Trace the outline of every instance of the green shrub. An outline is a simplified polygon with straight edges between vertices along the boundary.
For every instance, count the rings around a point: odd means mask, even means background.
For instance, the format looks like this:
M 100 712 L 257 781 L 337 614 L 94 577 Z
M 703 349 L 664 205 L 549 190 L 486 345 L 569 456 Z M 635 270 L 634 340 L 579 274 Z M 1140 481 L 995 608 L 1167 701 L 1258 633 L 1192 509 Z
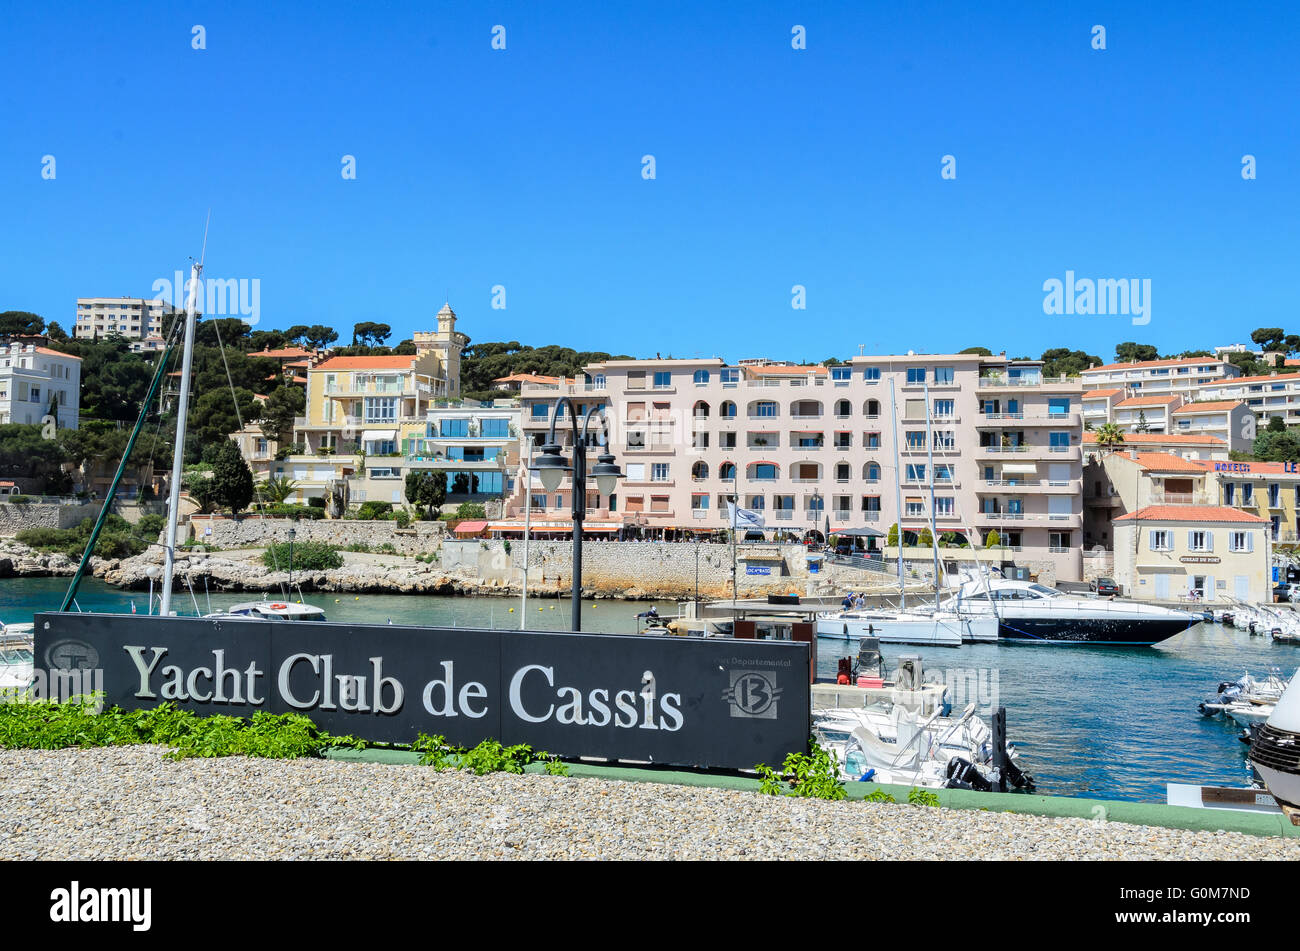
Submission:
M 813 740 L 808 754 L 792 753 L 787 756 L 780 773 L 765 765 L 760 765 L 755 768 L 760 777 L 760 791 L 766 794 L 833 800 L 843 800 L 848 796 L 843 782 L 839 775 L 837 760 Z
M 307 499 L 309 507 L 323 509 L 326 507 L 326 499 L 321 496 L 314 496 Z
M 322 542 L 277 542 L 270 545 L 263 554 L 262 562 L 266 567 L 283 571 L 327 570 L 342 567 L 343 559 L 336 548 L 332 545 Z M 290 548 L 292 548 L 292 565 L 290 561 Z
M 528 744 L 522 744 L 506 747 L 496 740 L 484 740 L 472 749 L 467 749 L 450 744 L 443 735 L 431 736 L 421 733 L 410 748 L 422 754 L 421 763 L 437 770 L 454 768 L 471 771 L 478 775 L 500 772 L 523 774 L 525 766 L 537 762 L 545 763 L 544 772 L 550 775 L 569 776 L 568 766 L 556 757 L 544 751 L 534 752 Z
M 486 516 L 485 507 L 479 503 L 464 502 L 459 505 L 456 510 L 455 517 L 461 519 L 482 519 Z
M 147 537 L 151 536 L 155 538 L 159 536 L 166 527 L 166 520 L 163 515 L 155 514 L 146 514 L 140 518 L 136 526 L 137 533 Z
M 404 509 L 399 509 L 394 514 L 393 518 L 399 528 L 405 529 L 411 524 L 411 514 Z
M 117 707 L 96 713 L 102 694 L 63 702 L 44 701 L 0 702 L 0 749 L 42 749 L 83 748 L 138 744 L 160 744 L 173 748 L 165 755 L 172 759 L 237 755 L 268 758 L 294 758 L 321 756 L 329 746 L 364 746 L 364 742 L 349 736 L 337 737 L 317 728 L 309 718 L 300 714 L 277 715 L 258 711 L 250 719 L 222 716 L 199 717 L 168 702 L 148 710 L 125 711 Z
M 937 795 L 930 791 L 915 787 L 909 790 L 908 799 L 909 804 L 922 806 L 939 807 L 940 801 Z
M 380 520 L 392 518 L 392 502 L 368 501 L 362 504 L 358 510 L 356 517 L 362 520 Z
M 325 512 L 323 508 L 306 505 L 299 505 L 287 504 L 267 504 L 260 507 L 257 512 L 268 517 L 285 517 L 293 519 L 319 520 L 325 517 Z
M 157 537 L 158 532 L 142 532 L 139 526 L 133 526 L 120 516 L 110 514 L 106 518 L 93 553 L 102 558 L 124 558 L 142 553 Z M 21 530 L 15 537 L 19 542 L 45 552 L 60 553 L 76 560 L 81 557 L 89 541 L 94 523 L 94 519 L 84 518 L 78 526 L 68 529 L 36 528 Z
M 898 802 L 893 796 L 880 789 L 876 789 L 864 797 L 864 801 L 872 802 L 893 803 Z

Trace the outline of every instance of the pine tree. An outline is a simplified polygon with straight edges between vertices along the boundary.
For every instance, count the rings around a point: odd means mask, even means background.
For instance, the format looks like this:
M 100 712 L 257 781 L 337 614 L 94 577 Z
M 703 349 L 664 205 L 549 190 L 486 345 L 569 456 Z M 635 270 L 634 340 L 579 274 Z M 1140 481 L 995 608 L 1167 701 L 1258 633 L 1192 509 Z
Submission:
M 235 514 L 248 507 L 254 495 L 254 483 L 251 471 L 243 459 L 238 447 L 232 440 L 226 439 L 218 450 L 213 465 L 212 487 L 213 499 L 218 505 L 228 508 Z

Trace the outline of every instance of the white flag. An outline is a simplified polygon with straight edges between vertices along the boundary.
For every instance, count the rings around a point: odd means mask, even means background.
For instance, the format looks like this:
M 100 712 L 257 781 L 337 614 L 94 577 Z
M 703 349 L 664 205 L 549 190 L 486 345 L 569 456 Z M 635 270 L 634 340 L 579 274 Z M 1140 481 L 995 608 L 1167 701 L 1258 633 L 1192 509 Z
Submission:
M 728 501 L 729 521 L 732 528 L 746 528 L 765 529 L 764 517 L 761 511 L 748 510 L 739 507 Z

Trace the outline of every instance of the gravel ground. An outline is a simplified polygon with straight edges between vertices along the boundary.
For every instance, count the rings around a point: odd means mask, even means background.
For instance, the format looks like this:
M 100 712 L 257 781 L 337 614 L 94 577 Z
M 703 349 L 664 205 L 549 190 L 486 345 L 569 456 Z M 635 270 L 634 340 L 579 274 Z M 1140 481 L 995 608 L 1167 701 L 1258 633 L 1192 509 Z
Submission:
M 545 776 L 497 774 L 485 777 L 413 767 L 324 761 L 277 761 L 241 758 L 165 761 L 160 746 L 81 750 L 0 752 L 0 859 L 577 859 L 887 859 L 910 858 L 1015 859 L 1300 859 L 1300 841 L 1225 833 L 1202 833 L 1079 819 L 1061 819 L 859 802 L 827 802 L 768 797 L 746 792 Z

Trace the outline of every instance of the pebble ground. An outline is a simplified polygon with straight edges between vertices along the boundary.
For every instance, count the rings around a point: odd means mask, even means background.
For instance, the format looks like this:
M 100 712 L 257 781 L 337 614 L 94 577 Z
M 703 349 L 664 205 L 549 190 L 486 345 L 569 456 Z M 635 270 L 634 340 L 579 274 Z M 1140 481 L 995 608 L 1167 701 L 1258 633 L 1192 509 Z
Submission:
M 1164 829 L 1095 820 L 1063 819 L 873 803 L 796 800 L 732 791 L 548 776 L 495 774 L 483 777 L 418 767 L 311 760 L 283 761 L 237 758 L 166 761 L 159 746 L 84 750 L 0 751 L 0 859 L 617 859 L 1051 859 L 1300 859 L 1300 840 Z

